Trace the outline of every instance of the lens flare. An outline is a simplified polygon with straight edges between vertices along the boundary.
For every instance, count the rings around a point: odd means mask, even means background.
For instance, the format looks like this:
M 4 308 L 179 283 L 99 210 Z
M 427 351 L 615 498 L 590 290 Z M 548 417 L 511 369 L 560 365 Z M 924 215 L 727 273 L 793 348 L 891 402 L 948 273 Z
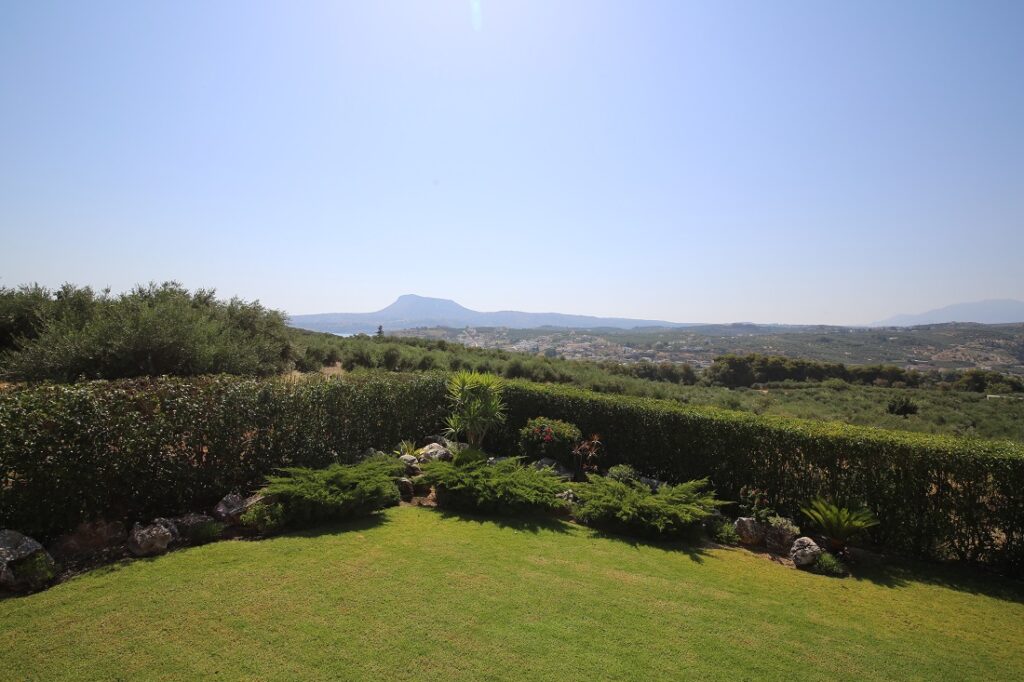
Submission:
M 481 31 L 483 22 L 482 9 L 482 0 L 470 0 L 472 23 L 474 30 Z

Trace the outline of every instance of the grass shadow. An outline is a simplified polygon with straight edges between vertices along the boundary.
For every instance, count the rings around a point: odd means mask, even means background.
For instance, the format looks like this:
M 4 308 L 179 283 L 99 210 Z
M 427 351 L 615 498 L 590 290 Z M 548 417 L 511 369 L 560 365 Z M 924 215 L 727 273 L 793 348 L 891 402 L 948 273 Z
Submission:
M 124 556 L 96 565 L 83 568 L 60 580 L 57 585 L 77 580 L 86 576 L 99 577 L 115 573 L 133 565 L 152 562 L 171 555 L 193 551 L 206 546 L 228 542 L 257 542 L 279 538 L 313 538 L 355 531 L 368 530 L 390 522 L 383 513 L 378 512 L 371 515 L 347 521 L 338 521 L 303 529 L 296 529 L 272 535 L 239 535 L 226 537 L 210 542 L 192 545 L 182 545 L 174 547 L 169 551 L 159 555 L 144 557 Z M 16 593 L 2 593 L 0 598 L 26 596 Z
M 581 526 L 593 532 L 593 536 L 626 544 L 634 548 L 642 547 L 656 549 L 670 553 L 684 553 L 693 561 L 697 563 L 703 563 L 710 547 L 701 540 L 663 540 L 634 536 L 586 526 Z
M 886 588 L 899 589 L 914 584 L 924 584 L 1016 603 L 1024 604 L 1024 581 L 996 574 L 977 567 L 933 563 L 905 557 L 895 557 L 882 560 L 850 564 L 851 578 L 860 581 L 867 581 Z
M 350 532 L 367 530 L 381 526 L 390 522 L 382 510 L 367 516 L 349 520 L 330 522 L 308 528 L 288 530 L 274 535 L 253 537 L 252 540 L 257 540 L 279 538 L 312 538 Z
M 537 533 L 543 530 L 561 533 L 570 533 L 570 527 L 567 521 L 562 518 L 540 514 L 516 516 L 489 515 L 485 514 L 459 511 L 437 507 L 430 508 L 424 507 L 446 519 L 451 519 L 481 525 L 490 524 L 505 529 L 510 529 L 522 532 Z

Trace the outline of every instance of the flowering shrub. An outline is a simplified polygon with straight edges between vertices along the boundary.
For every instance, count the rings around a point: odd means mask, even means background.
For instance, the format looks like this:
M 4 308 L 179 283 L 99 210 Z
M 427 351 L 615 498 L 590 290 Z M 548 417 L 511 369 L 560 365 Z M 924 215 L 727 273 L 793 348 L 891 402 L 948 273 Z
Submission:
M 582 439 L 582 433 L 575 425 L 562 421 L 540 417 L 529 420 L 519 433 L 519 441 L 520 453 L 528 459 L 533 460 L 549 457 L 556 460 L 570 468 L 574 467 L 573 451 L 578 442 Z

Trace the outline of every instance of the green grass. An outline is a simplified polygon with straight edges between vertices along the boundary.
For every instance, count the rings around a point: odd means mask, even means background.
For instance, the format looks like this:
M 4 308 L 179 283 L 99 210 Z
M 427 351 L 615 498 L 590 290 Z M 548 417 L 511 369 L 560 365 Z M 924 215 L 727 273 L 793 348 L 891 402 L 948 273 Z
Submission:
M 930 567 L 876 569 L 867 576 L 838 580 L 788 569 L 738 549 L 693 550 L 627 542 L 563 523 L 506 524 L 448 516 L 432 510 L 404 507 L 389 510 L 378 519 L 258 542 L 221 542 L 92 572 L 37 595 L 0 601 L 0 666 L 5 680 L 162 679 L 492 679 L 561 680 L 590 679 L 1024 679 L 1024 592 L 1017 584 Z

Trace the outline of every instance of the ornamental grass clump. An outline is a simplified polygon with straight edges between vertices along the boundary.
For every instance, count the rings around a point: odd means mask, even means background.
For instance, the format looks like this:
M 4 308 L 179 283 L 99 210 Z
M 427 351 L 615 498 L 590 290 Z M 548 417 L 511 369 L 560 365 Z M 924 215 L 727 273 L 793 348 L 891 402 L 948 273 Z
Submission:
M 549 512 L 564 509 L 566 503 L 557 496 L 565 490 L 565 484 L 548 469 L 539 469 L 523 465 L 518 458 L 510 458 L 492 463 L 480 460 L 464 463 L 435 461 L 425 465 L 422 480 L 434 486 L 438 505 L 443 508 L 488 514 L 505 514 L 516 515 Z
M 574 485 L 573 490 L 578 499 L 573 508 L 574 517 L 581 523 L 612 532 L 656 539 L 696 539 L 702 527 L 702 522 L 713 513 L 716 508 L 726 503 L 716 499 L 714 492 L 705 490 L 708 484 L 707 478 L 674 485 L 663 485 L 655 493 L 641 483 L 627 483 L 607 477 L 593 476 L 588 483 Z

